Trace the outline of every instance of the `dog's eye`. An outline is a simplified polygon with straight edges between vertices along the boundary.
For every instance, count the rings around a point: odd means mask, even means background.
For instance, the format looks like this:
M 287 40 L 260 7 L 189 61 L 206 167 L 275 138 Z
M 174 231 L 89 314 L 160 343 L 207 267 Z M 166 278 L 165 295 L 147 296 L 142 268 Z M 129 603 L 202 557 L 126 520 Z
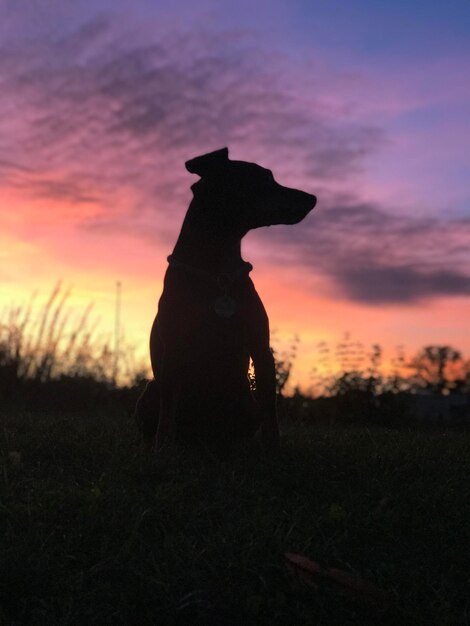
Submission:
M 269 171 L 266 171 L 264 175 L 257 180 L 253 186 L 253 191 L 262 194 L 266 193 L 267 187 L 271 187 L 274 180 L 273 174 Z

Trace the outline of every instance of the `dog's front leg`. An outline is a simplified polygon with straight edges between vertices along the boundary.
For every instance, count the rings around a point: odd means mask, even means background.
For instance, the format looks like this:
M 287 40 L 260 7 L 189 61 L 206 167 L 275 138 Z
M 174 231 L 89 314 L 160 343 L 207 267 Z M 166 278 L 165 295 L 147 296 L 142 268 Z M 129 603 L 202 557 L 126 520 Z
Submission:
M 274 454 L 280 450 L 280 437 L 276 406 L 276 375 L 274 358 L 270 348 L 270 341 L 269 320 L 262 302 L 253 286 L 251 296 L 247 303 L 247 309 L 246 328 L 248 349 L 254 365 L 256 386 L 256 398 L 261 410 L 261 430 L 262 440 L 266 449 Z
M 280 437 L 276 406 L 276 388 L 275 365 L 273 356 L 269 347 L 259 351 L 253 351 L 251 355 L 252 357 L 255 371 L 256 389 L 257 400 L 261 409 L 261 433 L 263 442 L 266 449 L 271 453 L 278 453 L 280 449 Z

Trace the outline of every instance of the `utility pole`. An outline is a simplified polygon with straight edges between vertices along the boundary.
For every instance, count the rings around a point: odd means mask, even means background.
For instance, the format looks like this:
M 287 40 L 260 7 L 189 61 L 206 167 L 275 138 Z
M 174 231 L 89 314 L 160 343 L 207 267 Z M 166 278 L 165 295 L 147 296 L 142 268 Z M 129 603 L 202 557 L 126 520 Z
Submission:
M 117 380 L 119 361 L 120 337 L 120 327 L 121 305 L 121 282 L 117 280 L 116 285 L 116 291 L 115 314 L 115 321 L 114 344 L 114 354 L 113 373 L 113 377 L 114 385 L 117 385 Z

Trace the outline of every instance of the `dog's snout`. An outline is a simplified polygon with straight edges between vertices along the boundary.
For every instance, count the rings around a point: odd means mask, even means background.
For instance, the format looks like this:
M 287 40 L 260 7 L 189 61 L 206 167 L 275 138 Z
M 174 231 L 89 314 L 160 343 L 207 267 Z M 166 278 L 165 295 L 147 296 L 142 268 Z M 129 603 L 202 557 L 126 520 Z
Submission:
M 299 203 L 299 207 L 303 210 L 308 214 L 316 205 L 317 199 L 315 195 L 305 192 L 299 192 L 303 195 L 298 199 Z
M 277 198 L 277 207 L 271 214 L 271 224 L 296 224 L 303 220 L 316 205 L 317 199 L 315 195 L 296 189 L 284 187 L 280 187 L 280 192 Z
M 317 198 L 315 195 L 311 194 L 307 194 L 308 198 L 307 197 L 306 201 L 310 207 L 310 210 L 312 210 L 315 206 L 317 202 Z

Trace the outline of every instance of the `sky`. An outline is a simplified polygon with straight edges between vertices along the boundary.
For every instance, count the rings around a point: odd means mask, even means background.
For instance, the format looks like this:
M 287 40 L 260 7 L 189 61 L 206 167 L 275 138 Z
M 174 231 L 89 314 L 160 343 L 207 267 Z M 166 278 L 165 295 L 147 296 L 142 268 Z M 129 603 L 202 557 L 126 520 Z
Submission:
M 0 308 L 24 302 L 34 290 L 45 300 L 58 279 L 73 290 L 68 305 L 79 312 L 91 301 L 102 330 L 114 328 L 115 282 L 122 282 L 122 332 L 146 359 L 148 335 L 156 310 L 166 266 L 191 197 L 190 185 L 198 178 L 184 170 L 185 160 L 228 145 L 231 159 L 253 161 L 271 169 L 279 183 L 316 194 L 318 206 L 300 225 L 252 231 L 243 241 L 243 257 L 254 265 L 252 277 L 266 307 L 280 350 L 297 334 L 300 344 L 292 382 L 308 386 L 310 371 L 317 361 L 319 341 L 338 342 L 346 331 L 366 345 L 381 343 L 390 359 L 397 345 L 404 345 L 410 354 L 427 344 L 450 344 L 470 356 L 470 3 L 460 0 L 449 3 L 422 1 L 345 0 L 171 1 L 147 0 L 0 0 Z

